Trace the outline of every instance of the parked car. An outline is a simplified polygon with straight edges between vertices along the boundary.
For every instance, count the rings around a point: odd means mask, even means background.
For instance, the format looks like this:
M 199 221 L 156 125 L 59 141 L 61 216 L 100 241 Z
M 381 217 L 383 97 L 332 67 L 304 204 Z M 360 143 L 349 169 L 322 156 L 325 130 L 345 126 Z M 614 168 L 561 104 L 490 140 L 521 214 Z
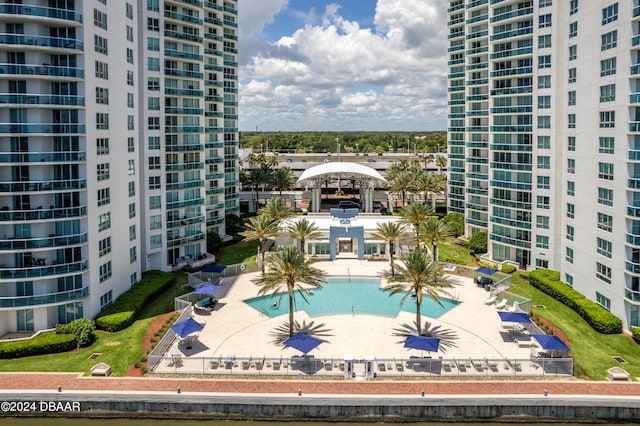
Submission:
M 359 209 L 360 207 L 361 206 L 357 203 L 349 200 L 343 200 L 339 202 L 339 208 L 348 209 Z

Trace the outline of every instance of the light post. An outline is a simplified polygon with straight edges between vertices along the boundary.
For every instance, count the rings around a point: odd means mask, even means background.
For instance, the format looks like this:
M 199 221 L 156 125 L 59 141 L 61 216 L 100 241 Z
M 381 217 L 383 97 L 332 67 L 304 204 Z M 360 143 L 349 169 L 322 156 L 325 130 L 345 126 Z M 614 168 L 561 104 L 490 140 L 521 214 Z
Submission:
M 336 138 L 337 150 L 338 160 L 340 163 L 341 159 L 341 152 L 340 154 L 341 147 L 339 142 L 339 138 Z

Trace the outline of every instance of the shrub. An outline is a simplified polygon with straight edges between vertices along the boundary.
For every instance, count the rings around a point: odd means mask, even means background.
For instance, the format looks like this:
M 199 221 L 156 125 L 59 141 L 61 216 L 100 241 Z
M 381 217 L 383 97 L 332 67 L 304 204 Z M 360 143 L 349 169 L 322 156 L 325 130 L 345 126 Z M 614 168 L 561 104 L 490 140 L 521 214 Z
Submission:
M 502 267 L 501 272 L 507 273 L 510 274 L 516 271 L 516 267 L 510 264 L 504 264 Z
M 487 252 L 488 237 L 487 232 L 481 231 L 483 232 L 478 232 L 473 235 L 469 241 L 469 245 L 468 248 L 472 251 L 479 254 L 483 254 Z
M 451 231 L 453 236 L 458 237 L 464 233 L 464 215 L 460 213 L 449 213 L 443 218 L 443 222 L 448 225 Z
M 28 340 L 6 342 L 0 343 L 0 359 L 8 359 L 46 354 L 66 352 L 76 349 L 77 345 L 75 336 L 70 334 L 45 333 Z
M 95 328 L 94 322 L 87 318 L 79 318 L 67 324 L 58 324 L 56 327 L 56 334 L 71 334 L 75 336 L 78 347 L 84 347 L 89 346 L 94 342 L 95 338 L 94 332 Z
M 622 332 L 622 321 L 617 317 L 584 296 L 561 281 L 559 272 L 543 269 L 536 269 L 529 274 L 530 281 L 531 285 L 549 295 L 567 306 L 578 313 L 594 330 L 604 334 L 618 334 Z
M 157 271 L 151 271 L 143 273 L 143 278 L 140 282 L 135 284 L 126 292 L 121 295 L 115 302 L 99 313 L 96 319 L 96 326 L 107 331 L 114 332 L 127 328 L 135 321 L 140 311 L 154 298 L 175 283 L 175 279 L 173 274 Z
M 631 327 L 632 335 L 633 338 L 636 343 L 640 344 L 640 327 Z

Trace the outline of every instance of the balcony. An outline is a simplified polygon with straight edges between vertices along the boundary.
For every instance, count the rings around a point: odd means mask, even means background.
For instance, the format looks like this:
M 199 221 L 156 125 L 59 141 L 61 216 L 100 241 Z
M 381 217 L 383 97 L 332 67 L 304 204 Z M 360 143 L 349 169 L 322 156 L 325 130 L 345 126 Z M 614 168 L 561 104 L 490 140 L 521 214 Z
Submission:
M 499 14 L 494 16 L 490 18 L 491 23 L 517 18 L 522 16 L 529 15 L 533 14 L 533 7 L 528 7 L 526 8 L 522 8 L 517 10 Z
M 640 263 L 637 263 L 626 260 L 625 263 L 625 270 L 634 274 L 640 274 Z
M 171 49 L 164 49 L 165 56 L 170 57 L 190 60 L 197 61 L 203 61 L 203 55 L 198 54 L 179 50 Z
M 165 114 L 186 115 L 202 115 L 204 112 L 204 110 L 199 108 L 191 108 L 171 107 L 165 107 Z
M 79 289 L 66 291 L 40 295 L 24 296 L 0 297 L 0 309 L 5 308 L 12 308 L 34 306 L 56 304 L 62 304 L 82 299 L 89 295 L 89 286 Z
M 43 209 L 42 206 L 36 209 L 26 210 L 9 210 L 9 208 L 5 206 L 0 211 L 0 222 L 31 221 L 39 221 L 41 220 L 79 218 L 87 215 L 87 210 L 86 206 L 62 208 L 54 208 L 51 205 L 49 209 Z
M 524 27 L 526 28 L 521 28 L 513 30 L 496 33 L 493 34 L 490 39 L 491 41 L 495 41 L 507 38 L 514 38 L 526 36 L 530 36 L 533 32 L 533 27 Z
M 166 189 L 169 190 L 179 190 L 193 188 L 204 187 L 204 181 L 202 180 L 193 180 L 193 181 L 170 183 L 166 183 Z
M 0 105 L 7 104 L 43 105 L 66 106 L 85 106 L 85 100 L 84 96 L 70 95 L 26 94 L 16 94 L 0 93 Z
M 66 162 L 70 163 L 86 161 L 86 156 L 84 151 L 74 151 L 72 152 L 43 152 L 39 153 L 25 152 L 13 152 L 9 153 L 5 152 L 0 152 L 0 163 L 57 163 Z
M 165 37 L 177 39 L 191 42 L 201 44 L 203 41 L 203 37 L 192 34 L 177 31 L 169 30 L 165 29 L 164 33 Z
M 525 47 L 523 48 L 506 50 L 501 52 L 493 53 L 490 56 L 491 59 L 498 59 L 510 57 L 520 56 L 527 55 L 531 55 L 533 51 L 532 47 Z
M 169 10 L 165 10 L 164 13 L 164 17 L 185 22 L 191 23 L 197 25 L 201 25 L 203 24 L 203 20 L 192 16 L 175 12 Z
M 77 273 L 87 270 L 88 266 L 88 260 L 83 260 L 78 262 L 72 262 L 59 265 L 50 265 L 20 268 L 21 267 L 8 267 L 0 265 L 0 280 L 10 280 L 46 277 L 51 277 L 61 275 L 65 275 Z
M 175 88 L 165 87 L 165 94 L 168 95 L 184 96 L 193 97 L 201 97 L 204 95 L 204 91 L 200 90 L 186 89 L 181 89 Z
M 182 70 L 174 68 L 165 68 L 164 71 L 165 75 L 181 77 L 197 79 L 202 79 L 204 75 L 203 74 L 202 72 L 193 71 L 187 70 Z
M 62 236 L 55 236 L 44 238 L 14 239 L 8 238 L 10 239 L 0 241 L 0 250 L 5 251 L 30 250 L 64 247 L 87 243 L 87 233 L 83 233 L 81 234 Z
M 167 243 L 167 248 L 171 248 L 203 240 L 207 237 L 204 233 L 199 233 L 194 235 L 188 236 L 180 237 L 176 239 L 170 240 Z
M 188 207 L 199 206 L 204 205 L 205 201 L 204 198 L 198 198 L 194 199 L 181 201 L 169 202 L 166 203 L 166 210 L 173 210 L 180 209 Z
M 531 133 L 533 128 L 532 126 L 524 125 L 519 126 L 509 125 L 503 126 L 491 126 L 491 132 L 510 133 Z
M 86 188 L 86 179 L 66 179 L 62 180 L 33 181 L 17 182 L 0 182 L 0 193 L 34 192 L 58 191 L 81 190 Z
M 627 233 L 626 236 L 626 243 L 632 245 L 636 246 L 640 246 L 640 235 L 636 235 L 631 233 Z
M 168 133 L 201 133 L 205 132 L 203 127 L 185 126 L 165 126 L 165 132 Z
M 194 224 L 203 223 L 204 221 L 204 215 L 198 215 L 190 218 L 184 217 L 178 220 L 169 221 L 166 223 L 167 229 L 171 229 L 182 226 L 186 226 Z
M 499 70 L 492 71 L 490 74 L 491 77 L 500 77 L 518 75 L 526 74 L 530 74 L 534 71 L 532 67 L 517 67 L 515 68 L 511 68 Z
M 21 15 L 26 17 L 31 16 L 62 20 L 75 22 L 82 25 L 82 15 L 74 11 L 70 10 L 29 5 L 23 5 L 17 4 L 13 5 L 5 4 L 0 6 L 0 15 Z
M 490 240 L 504 244 L 510 245 L 515 247 L 522 248 L 530 249 L 531 247 L 530 242 L 521 240 L 505 236 L 502 236 L 491 233 L 489 236 Z
M 630 288 L 625 288 L 625 298 L 630 301 L 640 303 L 640 291 L 629 289 Z
M 84 70 L 79 68 L 71 67 L 66 67 L 43 65 L 42 66 L 36 65 L 0 64 L 0 75 L 5 74 L 25 76 L 31 76 L 29 75 L 38 76 L 59 77 L 78 78 L 84 78 Z
M 75 39 L 62 38 L 54 37 L 31 35 L 5 34 L 0 34 L 0 44 L 30 46 L 46 48 L 67 49 L 77 51 L 83 51 L 83 43 Z
M 633 206 L 629 205 L 628 204 L 626 208 L 627 210 L 627 216 L 631 217 L 632 218 L 636 218 L 640 217 L 640 207 Z
M 203 145 L 197 144 L 175 145 L 171 144 L 173 145 L 166 145 L 165 149 L 167 153 L 168 152 L 195 152 L 204 150 Z
M 0 123 L 0 134 L 8 134 L 12 135 L 16 134 L 47 135 L 57 135 L 61 134 L 70 135 L 81 135 L 85 134 L 85 125 L 72 123 L 66 124 L 53 123 L 43 124 L 15 123 Z

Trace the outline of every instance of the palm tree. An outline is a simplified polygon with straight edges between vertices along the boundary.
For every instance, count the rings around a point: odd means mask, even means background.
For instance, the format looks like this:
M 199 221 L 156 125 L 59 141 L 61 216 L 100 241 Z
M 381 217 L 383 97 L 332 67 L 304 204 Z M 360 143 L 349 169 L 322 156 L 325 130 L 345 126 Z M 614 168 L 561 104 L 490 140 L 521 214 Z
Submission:
M 390 296 L 400 293 L 405 293 L 400 302 L 402 306 L 414 294 L 416 306 L 416 328 L 422 336 L 421 315 L 420 309 L 423 299 L 424 294 L 442 306 L 440 301 L 441 293 L 445 295 L 450 295 L 449 291 L 453 286 L 444 275 L 441 265 L 431 259 L 422 250 L 416 250 L 407 256 L 403 257 L 404 266 L 398 266 L 398 275 L 383 289 L 390 292 Z
M 271 177 L 273 186 L 279 190 L 279 194 L 280 198 L 284 189 L 286 191 L 292 189 L 295 183 L 295 177 L 290 167 L 283 167 L 275 170 Z
M 402 204 L 404 207 L 406 198 L 406 193 L 411 191 L 413 188 L 413 177 L 409 172 L 403 171 L 396 176 L 394 180 L 390 181 L 390 185 L 389 192 L 394 195 L 401 194 L 402 198 Z
M 258 212 L 259 214 L 263 214 L 270 218 L 277 226 L 285 219 L 290 218 L 293 214 L 290 208 L 286 205 L 285 201 L 280 197 L 270 198 L 265 207 L 261 208 Z
M 431 213 L 431 209 L 426 204 L 420 203 L 412 203 L 401 208 L 399 213 L 401 217 L 401 222 L 413 226 L 415 233 L 416 243 L 419 249 L 420 245 L 420 232 L 419 225 L 427 220 L 427 219 Z
M 452 233 L 449 226 L 435 217 L 431 217 L 420 225 L 420 235 L 425 244 L 430 244 L 434 261 L 438 260 L 437 250 L 438 244 L 449 241 L 452 237 Z
M 436 160 L 436 166 L 438 167 L 440 174 L 442 174 L 442 170 L 447 167 L 447 158 L 444 156 L 438 156 Z
M 326 274 L 321 270 L 312 266 L 316 259 L 307 259 L 295 246 L 290 246 L 268 258 L 267 263 L 269 270 L 259 278 L 254 279 L 254 283 L 260 287 L 258 294 L 260 296 L 271 293 L 271 297 L 278 297 L 280 301 L 287 294 L 289 299 L 289 337 L 293 337 L 294 323 L 294 311 L 296 295 L 300 295 L 307 302 L 304 290 L 309 286 L 313 288 L 321 288 L 324 281 L 323 278 Z
M 265 262 L 266 242 L 270 239 L 275 238 L 278 234 L 278 225 L 271 218 L 261 213 L 260 215 L 250 218 L 245 225 L 247 230 L 239 233 L 241 235 L 245 237 L 247 241 L 258 241 L 260 245 L 261 257 L 261 264 L 262 276 L 265 272 Z
M 252 168 L 249 173 L 248 182 L 250 182 L 256 192 L 256 205 L 258 205 L 259 199 L 259 190 L 261 186 L 264 193 L 265 187 L 271 178 L 273 171 L 265 165 L 261 165 L 260 167 L 256 168 Z
M 290 238 L 295 239 L 300 241 L 301 245 L 301 251 L 304 256 L 305 253 L 305 242 L 311 239 L 319 238 L 322 234 L 317 226 L 313 223 L 309 221 L 305 218 L 304 218 L 288 225 L 287 229 L 287 233 Z
M 406 229 L 404 224 L 396 222 L 385 222 L 383 223 L 378 223 L 376 232 L 372 234 L 373 238 L 385 241 L 389 247 L 389 255 L 391 272 L 391 276 L 395 278 L 394 251 L 395 242 L 406 234 Z

